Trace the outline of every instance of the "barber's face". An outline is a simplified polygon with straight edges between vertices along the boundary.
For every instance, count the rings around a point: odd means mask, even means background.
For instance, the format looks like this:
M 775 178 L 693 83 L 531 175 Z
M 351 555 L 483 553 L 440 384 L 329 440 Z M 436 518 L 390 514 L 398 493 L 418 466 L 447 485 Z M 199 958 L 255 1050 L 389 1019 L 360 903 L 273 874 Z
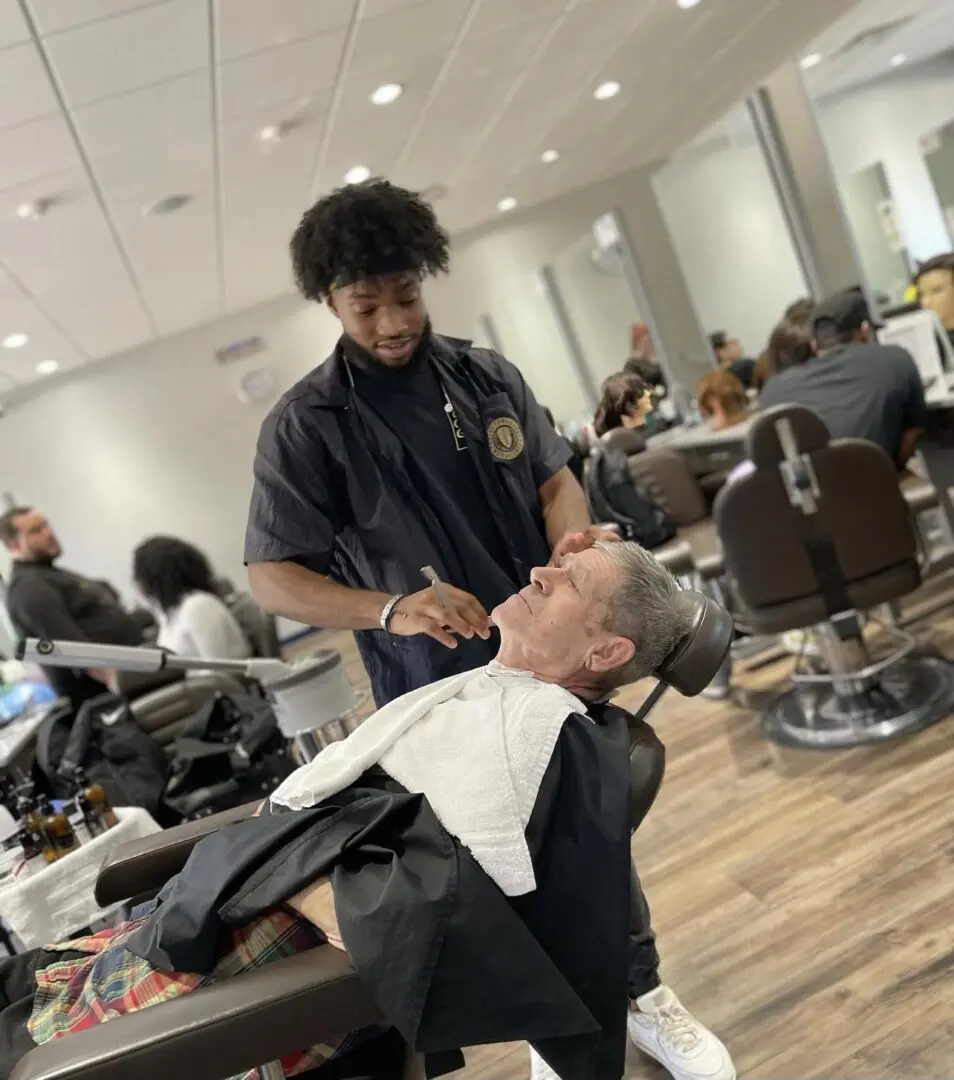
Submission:
M 493 611 L 493 619 L 501 634 L 501 658 L 511 666 L 529 670 L 558 683 L 580 685 L 627 662 L 634 653 L 633 642 L 603 630 L 609 599 L 619 582 L 619 567 L 600 550 L 591 549 L 582 553 L 565 556 L 558 567 L 538 567 L 531 572 L 531 584 L 510 597 Z
M 61 547 L 46 518 L 40 511 L 32 510 L 16 518 L 17 538 L 9 546 L 11 553 L 17 558 L 27 561 L 42 559 L 56 559 L 61 553 Z
M 328 304 L 341 321 L 344 332 L 381 363 L 389 367 L 402 367 L 409 361 L 423 334 L 427 319 L 427 313 L 421 294 L 421 282 L 417 274 L 405 273 L 363 281 L 335 290 Z
M 945 328 L 954 331 L 954 272 L 942 268 L 923 275 L 918 281 L 919 299 L 922 308 L 933 310 L 940 318 Z

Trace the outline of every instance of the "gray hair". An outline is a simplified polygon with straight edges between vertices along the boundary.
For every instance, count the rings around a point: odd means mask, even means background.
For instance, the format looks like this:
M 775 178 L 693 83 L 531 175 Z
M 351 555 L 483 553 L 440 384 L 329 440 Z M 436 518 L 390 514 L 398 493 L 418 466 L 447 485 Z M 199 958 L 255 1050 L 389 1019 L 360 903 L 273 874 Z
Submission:
M 613 561 L 621 571 L 619 585 L 609 600 L 604 623 L 604 630 L 632 640 L 636 651 L 630 661 L 610 673 L 612 688 L 635 682 L 655 673 L 679 641 L 690 630 L 690 617 L 685 607 L 675 601 L 681 589 L 668 570 L 640 545 L 632 542 L 598 542 L 595 547 Z

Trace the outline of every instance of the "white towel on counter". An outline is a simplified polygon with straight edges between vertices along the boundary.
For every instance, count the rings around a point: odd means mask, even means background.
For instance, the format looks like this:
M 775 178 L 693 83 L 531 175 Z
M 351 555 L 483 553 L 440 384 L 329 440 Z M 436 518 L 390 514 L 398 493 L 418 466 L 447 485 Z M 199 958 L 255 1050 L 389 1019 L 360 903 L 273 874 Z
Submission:
M 543 777 L 565 719 L 572 713 L 585 713 L 585 704 L 568 690 L 496 663 L 440 681 L 394 700 L 372 715 L 344 741 L 331 744 L 284 781 L 271 796 L 272 803 L 295 810 L 313 806 L 355 782 L 369 768 L 377 764 L 411 793 L 423 793 L 444 827 L 470 850 L 477 862 L 506 895 L 521 895 L 535 890 L 535 878 L 525 833 Z

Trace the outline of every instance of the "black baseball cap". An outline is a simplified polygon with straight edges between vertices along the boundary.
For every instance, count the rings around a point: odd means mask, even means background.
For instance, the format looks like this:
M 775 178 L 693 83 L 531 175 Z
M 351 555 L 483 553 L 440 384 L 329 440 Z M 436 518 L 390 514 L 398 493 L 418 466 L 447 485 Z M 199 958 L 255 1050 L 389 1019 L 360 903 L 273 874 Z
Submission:
M 813 329 L 815 337 L 824 339 L 858 330 L 866 323 L 876 328 L 877 324 L 872 316 L 866 297 L 860 287 L 853 287 L 831 295 L 823 300 L 816 306 L 813 317 Z

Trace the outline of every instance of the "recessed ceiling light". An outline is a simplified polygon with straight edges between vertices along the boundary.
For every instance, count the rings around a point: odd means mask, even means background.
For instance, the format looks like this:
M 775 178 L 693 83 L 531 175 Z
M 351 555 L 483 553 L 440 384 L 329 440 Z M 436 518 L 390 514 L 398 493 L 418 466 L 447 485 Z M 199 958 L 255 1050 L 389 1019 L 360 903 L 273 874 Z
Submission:
M 371 174 L 370 169 L 365 166 L 360 165 L 350 168 L 344 177 L 346 184 L 359 184 L 369 179 Z
M 55 200 L 51 198 L 41 198 L 36 200 L 23 203 L 18 206 L 16 210 L 16 214 L 18 218 L 24 221 L 34 221 L 38 220 L 47 213 L 54 204 Z
M 696 6 L 701 0 L 677 0 L 678 6 L 683 9 L 690 9 Z
M 376 105 L 387 105 L 393 103 L 400 97 L 403 92 L 403 86 L 396 83 L 385 83 L 375 89 L 370 98 L 371 102 Z
M 517 207 L 517 200 L 512 197 L 505 197 L 498 202 L 497 207 L 500 212 L 508 212 Z
M 621 85 L 618 81 L 610 80 L 599 85 L 594 92 L 594 97 L 598 100 L 607 100 L 616 96 L 621 91 Z
M 898 53 L 891 57 L 889 66 L 896 67 L 903 65 L 907 60 L 906 54 L 902 53 Z
M 268 124 L 260 129 L 258 133 L 258 137 L 261 142 L 265 144 L 275 144 L 281 141 L 283 133 L 282 125 L 278 124 Z
M 559 151 L 555 149 L 547 149 L 541 155 L 541 160 L 544 164 L 548 164 L 556 162 L 559 159 L 560 155 Z
M 44 376 L 53 375 L 59 368 L 59 363 L 55 360 L 45 360 L 37 364 L 36 369 L 37 374 Z
M 11 349 L 16 349 L 26 345 L 29 339 L 27 334 L 22 332 L 15 332 L 4 337 L 2 343 L 4 348 Z
M 800 61 L 800 67 L 804 70 L 808 70 L 818 65 L 822 60 L 822 55 L 816 52 L 805 55 Z
M 186 194 L 175 194 L 163 198 L 143 207 L 141 211 L 142 216 L 159 216 L 173 213 L 188 205 L 192 197 Z

